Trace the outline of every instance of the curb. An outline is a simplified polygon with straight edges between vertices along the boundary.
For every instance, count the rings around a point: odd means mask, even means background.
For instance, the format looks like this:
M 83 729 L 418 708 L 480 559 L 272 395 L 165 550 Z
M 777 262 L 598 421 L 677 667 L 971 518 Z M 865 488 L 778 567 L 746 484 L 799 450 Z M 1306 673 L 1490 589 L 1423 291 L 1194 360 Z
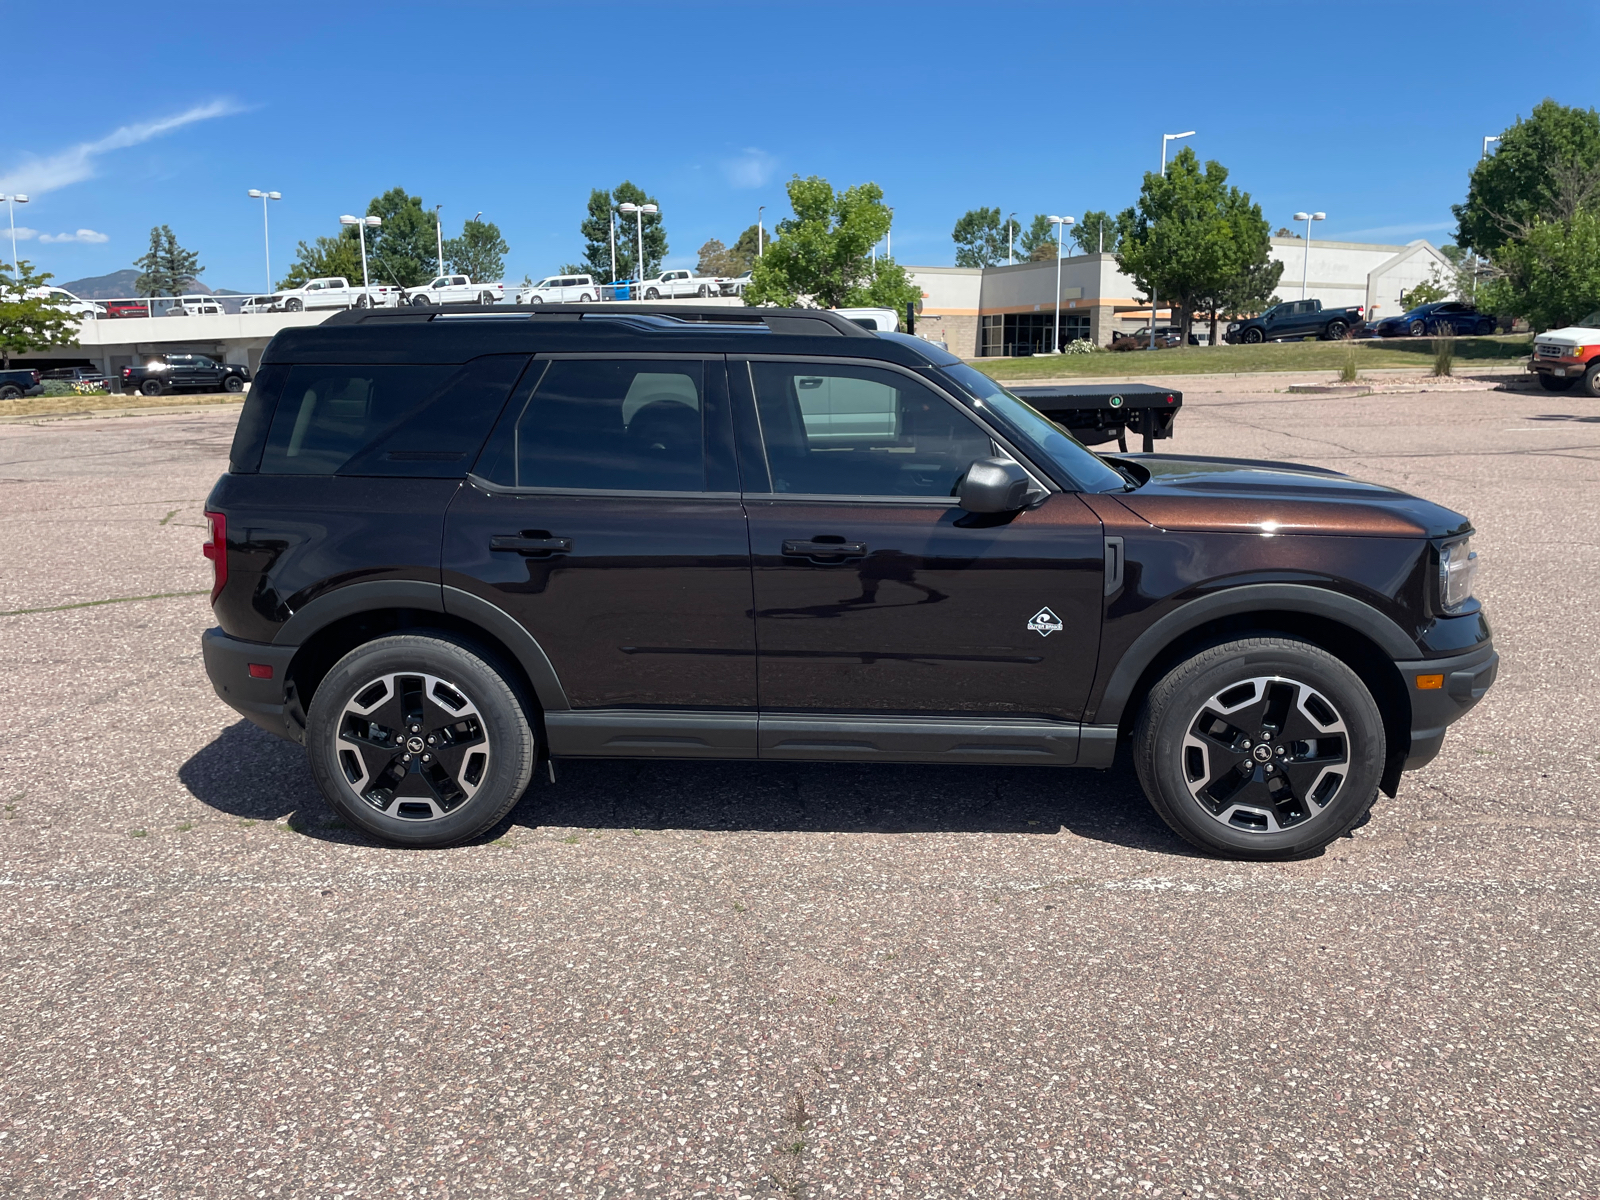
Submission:
M 0 416 L 0 425 L 32 424 L 65 420 L 148 416 L 168 414 L 194 414 L 222 410 L 232 406 L 242 405 L 242 397 L 236 400 L 231 395 L 228 400 L 200 404 L 151 407 L 135 407 L 80 410 Z

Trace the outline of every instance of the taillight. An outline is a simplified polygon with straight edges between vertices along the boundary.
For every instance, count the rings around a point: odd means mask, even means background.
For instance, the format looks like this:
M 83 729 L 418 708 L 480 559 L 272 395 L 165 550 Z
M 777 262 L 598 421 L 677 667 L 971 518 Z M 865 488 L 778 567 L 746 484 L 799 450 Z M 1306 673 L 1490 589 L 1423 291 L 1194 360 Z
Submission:
M 207 511 L 205 515 L 208 527 L 208 539 L 202 548 L 203 554 L 214 563 L 214 577 L 211 599 L 213 604 L 227 581 L 228 570 L 226 536 L 226 518 L 224 514 Z
M 130 377 L 132 373 L 132 367 L 124 367 L 122 373 L 123 377 L 126 378 Z

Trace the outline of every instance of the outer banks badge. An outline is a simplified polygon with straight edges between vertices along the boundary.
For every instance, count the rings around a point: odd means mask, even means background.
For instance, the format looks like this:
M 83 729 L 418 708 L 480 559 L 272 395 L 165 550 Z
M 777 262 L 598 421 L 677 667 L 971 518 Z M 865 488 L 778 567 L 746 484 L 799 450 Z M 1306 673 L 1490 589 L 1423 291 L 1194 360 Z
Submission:
M 1027 628 L 1038 633 L 1043 637 L 1047 637 L 1052 633 L 1062 630 L 1063 624 L 1059 617 L 1049 608 L 1045 606 L 1027 622 Z

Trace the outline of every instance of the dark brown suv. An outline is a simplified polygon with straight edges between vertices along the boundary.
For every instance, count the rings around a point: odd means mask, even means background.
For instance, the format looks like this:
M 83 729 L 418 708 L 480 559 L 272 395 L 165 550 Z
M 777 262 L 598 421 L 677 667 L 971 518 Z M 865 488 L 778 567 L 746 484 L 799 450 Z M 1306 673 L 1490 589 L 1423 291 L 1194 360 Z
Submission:
M 1475 598 L 1469 520 L 1425 500 L 1327 471 L 1278 463 L 1092 453 L 1026 403 L 931 344 L 810 310 L 496 308 L 356 312 L 276 335 L 245 405 L 226 473 L 209 498 L 218 626 L 203 637 L 207 671 L 224 700 L 271 731 L 304 743 L 326 797 L 352 823 L 399 844 L 436 847 L 479 835 L 506 816 L 544 757 L 722 758 L 1109 767 L 1124 744 L 1155 809 L 1183 837 L 1216 853 L 1253 859 L 1305 855 L 1347 832 L 1403 773 L 1433 759 L 1446 731 L 1492 684 L 1498 660 Z

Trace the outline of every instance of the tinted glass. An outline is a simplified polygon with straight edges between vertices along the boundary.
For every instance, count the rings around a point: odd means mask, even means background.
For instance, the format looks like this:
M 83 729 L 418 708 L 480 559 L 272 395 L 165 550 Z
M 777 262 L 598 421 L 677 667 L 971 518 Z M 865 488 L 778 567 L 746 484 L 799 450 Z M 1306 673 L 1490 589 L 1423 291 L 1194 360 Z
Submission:
M 475 471 L 493 482 L 515 487 L 684 492 L 706 490 L 704 439 L 704 367 L 698 361 L 560 360 L 551 362 L 519 412 L 509 413 Z
M 289 367 L 278 365 L 261 367 L 245 399 L 229 455 L 230 470 L 235 473 L 253 473 L 257 471 L 276 406 L 289 373 Z
M 930 389 L 895 372 L 868 367 L 757 362 L 750 364 L 773 491 L 803 494 L 952 497 L 970 463 L 993 452 L 991 438 L 968 417 Z
M 490 355 L 462 365 L 385 365 L 291 366 L 274 412 L 260 468 L 262 473 L 448 477 L 463 477 L 504 405 L 527 360 L 525 355 Z

